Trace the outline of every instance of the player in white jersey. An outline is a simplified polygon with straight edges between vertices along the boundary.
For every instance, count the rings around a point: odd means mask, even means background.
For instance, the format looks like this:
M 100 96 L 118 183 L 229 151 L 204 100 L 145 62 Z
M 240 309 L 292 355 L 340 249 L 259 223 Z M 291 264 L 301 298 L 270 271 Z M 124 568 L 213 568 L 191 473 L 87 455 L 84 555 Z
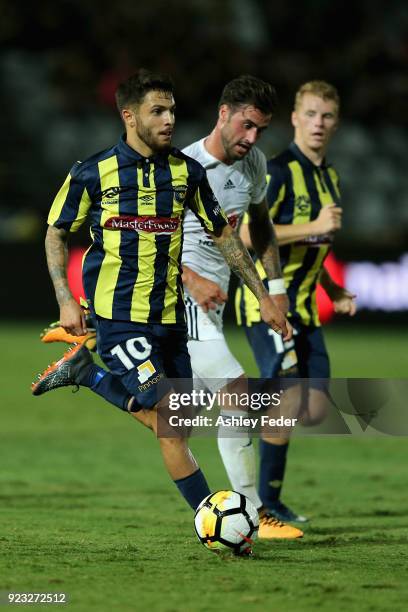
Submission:
M 244 76 L 233 80 L 224 88 L 219 105 L 218 120 L 211 134 L 185 148 L 183 152 L 199 161 L 205 168 L 212 189 L 233 227 L 238 226 L 245 212 L 249 212 L 251 233 L 255 250 L 261 259 L 266 262 L 270 290 L 280 308 L 286 312 L 287 302 L 280 269 L 278 249 L 273 229 L 270 223 L 265 199 L 266 191 L 266 157 L 255 145 L 263 130 L 268 127 L 276 104 L 274 90 L 270 85 L 254 77 Z M 184 223 L 183 278 L 186 294 L 186 308 L 189 337 L 188 345 L 194 376 L 198 384 L 214 392 L 243 393 L 247 388 L 243 369 L 229 349 L 223 333 L 223 313 L 229 285 L 230 272 L 213 241 L 193 215 L 187 212 Z M 228 432 L 221 427 L 218 433 L 218 446 L 233 489 L 246 494 L 261 511 L 259 538 L 295 538 L 304 535 L 299 529 L 282 523 L 262 511 L 262 503 L 256 490 L 256 458 L 249 434 L 233 436 L 228 426 Z M 224 405 L 223 410 L 231 416 L 231 406 Z
M 257 205 L 264 201 L 266 190 L 266 158 L 257 147 L 253 147 L 243 159 L 228 165 L 214 157 L 207 149 L 204 138 L 184 148 L 183 152 L 200 162 L 206 170 L 213 191 L 227 216 L 231 227 L 237 228 L 250 204 Z M 230 271 L 211 238 L 192 214 L 187 210 L 184 223 L 183 266 L 216 283 L 221 288 L 226 300 L 230 278 Z M 224 302 L 215 309 L 211 309 L 206 312 L 196 308 L 197 305 L 186 287 L 187 305 L 187 313 L 190 337 L 194 340 L 212 340 L 222 337 L 222 317 Z M 243 373 L 241 367 L 238 375 Z

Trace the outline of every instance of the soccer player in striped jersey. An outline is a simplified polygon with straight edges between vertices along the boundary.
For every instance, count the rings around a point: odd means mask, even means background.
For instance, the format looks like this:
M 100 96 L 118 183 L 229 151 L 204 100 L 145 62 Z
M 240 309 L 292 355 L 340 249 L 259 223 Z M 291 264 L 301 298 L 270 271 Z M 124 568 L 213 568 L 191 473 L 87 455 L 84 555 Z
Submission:
M 116 96 L 117 104 L 127 132 L 115 146 L 74 165 L 56 197 L 49 213 L 46 246 L 47 261 L 60 309 L 60 325 L 70 334 L 81 336 L 87 333 L 84 312 L 71 295 L 66 276 L 66 243 L 68 232 L 77 230 L 86 218 L 90 218 L 92 243 L 84 258 L 83 278 L 86 297 L 96 324 L 99 353 L 110 372 L 94 364 L 87 348 L 79 344 L 46 370 L 32 388 L 35 395 L 69 384 L 85 386 L 117 405 L 157 432 L 157 411 L 167 405 L 169 386 L 161 384 L 169 378 L 191 378 L 191 367 L 187 344 L 181 276 L 182 225 L 186 207 L 190 208 L 206 229 L 230 266 L 253 291 L 259 300 L 263 319 L 285 337 L 289 336 L 285 318 L 268 294 L 245 247 L 229 224 L 208 183 L 204 168 L 196 161 L 170 146 L 176 115 L 171 81 L 166 77 L 141 70 L 119 86 Z M 207 483 L 188 447 L 184 437 L 159 438 L 166 468 L 187 501 L 194 509 L 209 492 Z
M 268 127 L 276 107 L 276 95 L 271 85 L 253 76 L 241 76 L 229 82 L 225 87 L 220 98 L 217 123 L 209 135 L 185 148 L 184 152 L 199 161 L 206 169 L 210 185 L 233 227 L 238 227 L 244 214 L 249 210 L 251 238 L 269 281 L 269 285 L 279 306 L 286 312 L 287 302 L 273 229 L 269 221 L 266 200 L 266 157 L 255 145 L 263 131 Z M 188 210 L 185 220 L 185 238 L 183 250 L 183 280 L 186 290 L 186 307 L 189 336 L 188 348 L 196 384 L 214 393 L 245 394 L 248 385 L 243 369 L 229 349 L 223 331 L 223 312 L 228 291 L 230 271 L 211 238 Z M 276 520 L 265 511 L 256 489 L 256 460 L 250 434 L 230 425 L 226 427 L 219 426 L 218 447 L 233 489 L 247 495 L 260 511 L 259 537 L 267 539 L 302 537 L 301 530 Z M 224 416 L 243 415 L 242 410 L 226 401 L 222 406 Z
M 328 145 L 338 126 L 339 110 L 339 97 L 335 87 L 323 81 L 312 81 L 301 86 L 296 95 L 292 119 L 295 132 L 293 141 L 286 150 L 268 162 L 269 182 L 267 196 L 270 217 L 273 222 L 279 244 L 282 269 L 289 301 L 289 319 L 294 329 L 293 341 L 286 343 L 262 324 L 256 304 L 244 286 L 238 289 L 236 298 L 237 322 L 244 327 L 262 376 L 266 378 L 289 375 L 310 378 L 308 391 L 301 407 L 301 421 L 310 425 L 321 421 L 327 410 L 326 380 L 330 375 L 329 360 L 319 320 L 316 301 L 317 283 L 321 284 L 333 302 L 336 312 L 354 315 L 355 309 L 354 296 L 334 282 L 323 265 L 332 244 L 334 235 L 341 227 L 341 215 L 339 182 L 337 173 L 325 158 Z M 304 522 L 305 518 L 292 511 L 280 501 L 280 496 L 285 470 L 289 439 L 284 437 L 265 437 L 260 442 L 261 465 L 259 494 L 264 505 L 282 520 Z M 241 236 L 248 247 L 252 244 L 246 223 L 241 227 Z M 267 276 L 262 268 L 262 262 L 257 259 L 256 266 L 263 279 Z

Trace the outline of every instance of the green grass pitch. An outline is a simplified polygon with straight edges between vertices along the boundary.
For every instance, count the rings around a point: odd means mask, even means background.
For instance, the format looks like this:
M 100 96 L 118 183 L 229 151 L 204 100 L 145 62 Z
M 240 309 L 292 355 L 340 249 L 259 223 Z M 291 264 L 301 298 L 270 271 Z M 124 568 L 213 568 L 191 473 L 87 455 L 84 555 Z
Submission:
M 254 559 L 221 559 L 201 547 L 194 533 L 192 515 L 163 470 L 155 438 L 130 418 L 83 390 L 74 395 L 66 388 L 36 399 L 30 395 L 29 386 L 34 374 L 61 353 L 62 346 L 42 346 L 37 339 L 41 326 L 3 323 L 0 327 L 2 342 L 1 370 L 0 569 L 0 599 L 7 592 L 66 592 L 70 601 L 64 609 L 76 611 L 145 610 L 169 612 L 184 611 L 287 611 L 332 610 L 363 611 L 402 610 L 408 595 L 406 576 L 408 531 L 406 439 L 387 437 L 367 438 L 324 437 L 296 438 L 292 444 L 283 498 L 300 511 L 313 517 L 302 541 L 258 543 Z M 335 376 L 407 377 L 406 336 L 386 329 L 348 330 L 334 327 L 326 331 Z M 213 490 L 228 486 L 214 439 L 193 439 L 192 446 Z M 243 336 L 229 329 L 231 345 L 251 375 L 256 372 Z M 38 606 L 34 609 L 61 609 L 63 605 Z

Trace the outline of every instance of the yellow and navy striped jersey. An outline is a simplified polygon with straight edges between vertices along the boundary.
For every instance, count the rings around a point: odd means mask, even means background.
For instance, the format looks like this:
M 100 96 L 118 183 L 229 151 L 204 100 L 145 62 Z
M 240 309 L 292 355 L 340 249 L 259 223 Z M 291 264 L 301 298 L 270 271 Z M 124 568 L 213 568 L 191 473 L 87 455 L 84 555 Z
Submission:
M 335 170 L 324 162 L 318 168 L 302 153 L 295 143 L 291 143 L 289 148 L 268 162 L 268 183 L 267 200 L 271 218 L 275 224 L 300 224 L 312 221 L 317 218 L 322 207 L 333 202 L 340 206 L 339 178 Z M 281 266 L 290 305 L 289 316 L 293 323 L 299 322 L 305 325 L 320 325 L 316 301 L 316 288 L 322 266 L 331 246 L 332 235 L 322 236 L 311 236 L 306 239 L 280 247 Z M 237 289 L 236 300 L 236 313 L 238 325 L 249 326 L 261 320 L 258 302 L 247 288 L 242 286 Z M 266 274 L 259 260 L 255 258 L 258 271 L 266 283 Z
M 181 272 L 181 258 L 183 234 L 182 224 L 186 205 L 194 212 L 206 230 L 212 232 L 227 225 L 227 220 L 208 183 L 205 170 L 199 163 L 175 148 L 148 158 L 143 157 L 128 145 L 123 136 L 117 145 L 74 165 L 52 204 L 48 219 L 49 224 L 67 231 L 76 231 L 88 216 L 90 220 L 92 243 L 83 259 L 83 280 L 86 297 L 97 314 L 107 319 L 128 320 L 143 323 L 184 324 L 185 320 Z

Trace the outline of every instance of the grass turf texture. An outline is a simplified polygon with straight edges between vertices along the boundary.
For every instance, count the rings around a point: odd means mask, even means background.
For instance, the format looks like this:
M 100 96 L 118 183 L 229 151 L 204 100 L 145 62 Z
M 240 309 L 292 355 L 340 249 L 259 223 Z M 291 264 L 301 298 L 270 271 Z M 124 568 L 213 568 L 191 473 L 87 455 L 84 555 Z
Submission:
M 314 517 L 303 541 L 258 543 L 254 560 L 221 559 L 204 549 L 194 537 L 192 515 L 165 474 L 154 437 L 137 423 L 83 389 L 75 396 L 67 388 L 33 399 L 28 388 L 35 372 L 62 353 L 60 345 L 42 346 L 37 339 L 41 326 L 2 325 L 0 329 L 3 341 L 1 407 L 0 538 L 0 591 L 27 592 L 67 592 L 70 602 L 66 609 L 82 611 L 104 610 L 205 611 L 211 610 L 234 611 L 241 605 L 250 610 L 399 610 L 407 597 L 406 572 L 408 533 L 408 503 L 406 499 L 406 439 L 381 437 L 368 439 L 332 437 L 297 438 L 292 445 L 284 497 L 295 509 Z M 385 330 L 358 332 L 328 330 L 327 336 L 334 376 L 406 376 L 406 338 Z M 213 490 L 228 486 L 214 439 L 194 439 L 192 445 Z M 231 343 L 250 374 L 256 373 L 243 337 L 230 332 Z M 37 604 L 36 609 L 51 609 Z

